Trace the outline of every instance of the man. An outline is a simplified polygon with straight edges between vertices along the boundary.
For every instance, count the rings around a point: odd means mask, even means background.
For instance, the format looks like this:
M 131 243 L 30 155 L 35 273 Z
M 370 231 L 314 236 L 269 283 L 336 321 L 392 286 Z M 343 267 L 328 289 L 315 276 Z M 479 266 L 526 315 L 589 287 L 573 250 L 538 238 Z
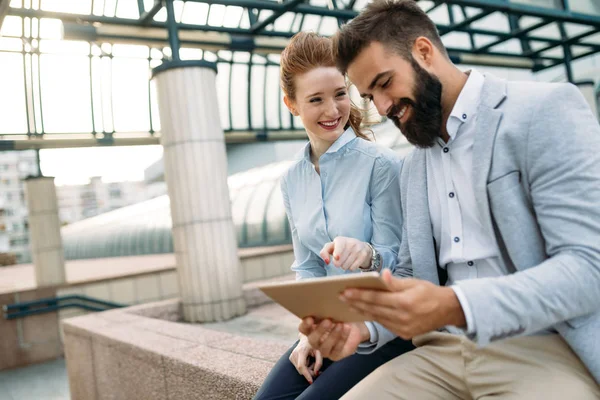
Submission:
M 374 333 L 358 335 L 350 325 L 304 319 L 299 328 L 325 357 L 340 359 L 356 352 L 372 352 L 394 336 L 413 340 L 418 348 L 385 364 L 352 389 L 343 399 L 485 399 L 489 398 L 600 399 L 600 211 L 600 127 L 580 93 L 570 84 L 508 82 L 473 70 L 465 74 L 452 64 L 433 23 L 413 0 L 386 0 L 373 2 L 335 37 L 338 65 L 365 98 L 372 100 L 380 114 L 392 119 L 416 149 L 405 159 L 400 177 L 404 226 L 396 277 L 383 273 L 391 292 L 347 290 L 341 298 L 378 324 Z

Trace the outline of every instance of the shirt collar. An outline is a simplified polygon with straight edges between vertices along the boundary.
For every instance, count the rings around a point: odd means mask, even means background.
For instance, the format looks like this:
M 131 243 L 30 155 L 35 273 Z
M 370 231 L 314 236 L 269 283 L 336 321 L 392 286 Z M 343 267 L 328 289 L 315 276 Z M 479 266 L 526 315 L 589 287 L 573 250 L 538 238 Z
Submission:
M 345 147 L 349 142 L 356 138 L 356 134 L 355 133 L 351 127 L 349 127 L 349 128 L 345 130 L 343 134 L 330 146 L 326 152 L 326 154 L 329 153 L 333 153 L 338 151 Z
M 480 96 L 484 81 L 484 77 L 479 71 L 472 69 L 464 86 L 460 93 L 447 121 L 446 128 L 451 140 L 455 139 L 458 130 L 462 124 L 473 119 L 474 118 L 480 102 Z
M 350 142 L 356 137 L 356 135 L 351 127 L 350 127 L 344 131 L 344 132 L 328 149 L 324 154 L 334 153 L 342 149 Z M 298 155 L 300 159 L 302 158 L 310 162 L 310 142 L 309 141 Z

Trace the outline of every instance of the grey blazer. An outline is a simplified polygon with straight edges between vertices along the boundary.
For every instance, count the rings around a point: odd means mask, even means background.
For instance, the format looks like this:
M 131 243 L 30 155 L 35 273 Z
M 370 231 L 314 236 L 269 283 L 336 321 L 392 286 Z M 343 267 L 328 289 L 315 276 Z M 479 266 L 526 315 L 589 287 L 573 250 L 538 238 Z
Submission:
M 492 341 L 513 336 L 529 334 L 552 327 L 560 333 L 600 383 L 600 127 L 583 97 L 574 85 L 527 82 L 510 82 L 486 75 L 477 118 L 477 130 L 473 150 L 473 182 L 480 220 L 494 231 L 507 267 L 515 273 L 504 277 L 475 279 L 459 282 L 472 310 L 476 331 L 475 341 L 482 347 Z M 425 150 L 416 149 L 405 159 L 401 175 L 402 207 L 405 222 L 396 275 L 424 279 L 439 285 L 437 265 L 427 198 L 427 182 Z M 379 347 L 390 338 L 388 332 L 378 329 L 380 333 Z

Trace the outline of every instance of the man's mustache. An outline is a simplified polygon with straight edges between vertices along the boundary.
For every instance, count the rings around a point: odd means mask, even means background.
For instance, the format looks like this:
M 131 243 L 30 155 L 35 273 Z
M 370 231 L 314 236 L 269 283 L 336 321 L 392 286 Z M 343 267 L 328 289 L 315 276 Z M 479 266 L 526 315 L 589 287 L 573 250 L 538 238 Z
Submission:
M 413 106 L 414 106 L 414 102 L 408 98 L 402 98 L 395 105 L 394 104 L 390 110 L 387 115 L 388 118 L 393 120 L 397 120 L 397 115 L 406 105 Z

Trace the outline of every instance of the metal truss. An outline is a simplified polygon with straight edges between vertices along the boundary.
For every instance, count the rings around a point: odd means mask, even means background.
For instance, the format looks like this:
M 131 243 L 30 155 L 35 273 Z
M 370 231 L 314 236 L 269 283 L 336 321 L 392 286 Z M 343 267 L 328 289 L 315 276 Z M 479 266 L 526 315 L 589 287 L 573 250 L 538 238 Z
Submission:
M 247 65 L 248 93 L 252 84 L 252 69 L 256 67 L 256 56 L 264 60 L 260 68 L 267 69 L 278 65 L 270 56 L 278 54 L 285 46 L 289 38 L 298 31 L 308 29 L 320 32 L 326 24 L 339 26 L 355 17 L 366 4 L 365 0 L 158 0 L 114 0 L 114 10 L 106 10 L 106 5 L 99 13 L 92 0 L 88 14 L 45 11 L 35 6 L 36 0 L 24 0 L 30 7 L 7 7 L 8 0 L 0 0 L 0 23 L 3 9 L 7 15 L 17 16 L 30 23 L 39 22 L 41 18 L 59 19 L 64 25 L 64 39 L 86 41 L 91 44 L 114 43 L 142 44 L 151 48 L 170 48 L 169 59 L 176 62 L 181 59 L 181 50 L 187 48 L 203 49 L 203 56 L 212 54 L 218 63 L 233 65 L 238 62 L 232 57 L 222 59 L 219 52 L 225 51 L 231 54 L 242 52 L 249 54 Z M 531 6 L 524 0 L 442 0 L 434 1 L 416 0 L 419 4 L 434 20 L 454 62 L 476 65 L 522 68 L 537 71 L 564 65 L 567 79 L 573 81 L 571 62 L 600 52 L 600 9 L 595 0 L 547 0 L 549 7 Z M 243 131 L 255 132 L 257 138 L 268 139 L 268 132 L 295 130 L 292 118 L 288 123 L 283 121 L 279 112 L 280 126 L 269 126 L 252 123 L 251 97 L 247 93 L 248 125 Z M 119 3 L 136 3 L 137 15 L 124 18 L 116 13 Z M 205 11 L 203 16 L 183 18 L 185 7 L 201 4 Z M 224 22 L 220 24 L 211 21 L 211 14 L 222 13 Z M 108 130 L 101 135 L 108 144 L 115 135 Z M 467 44 L 457 45 L 450 39 L 460 35 Z M 36 136 L 44 134 L 43 129 L 29 129 L 30 135 Z M 232 92 L 231 77 L 233 68 L 229 68 L 230 80 L 230 121 Z M 225 133 L 235 133 L 231 123 Z M 31 41 L 32 37 L 23 37 L 24 42 Z

